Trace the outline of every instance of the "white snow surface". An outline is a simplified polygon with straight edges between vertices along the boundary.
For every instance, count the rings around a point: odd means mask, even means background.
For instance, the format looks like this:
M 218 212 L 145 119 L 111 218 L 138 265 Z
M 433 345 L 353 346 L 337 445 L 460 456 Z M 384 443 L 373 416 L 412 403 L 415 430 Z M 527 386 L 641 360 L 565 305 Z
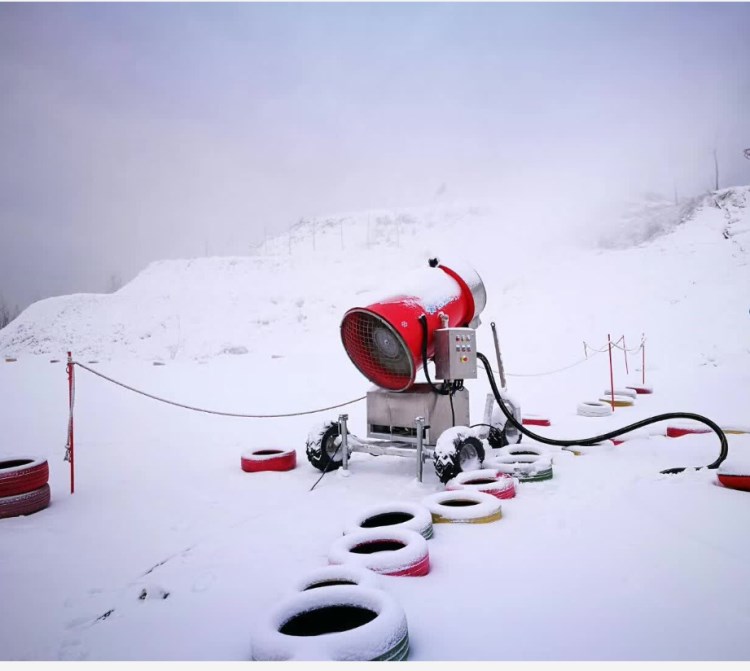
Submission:
M 248 660 L 257 633 L 299 577 L 326 566 L 328 550 L 352 512 L 392 500 L 419 501 L 442 489 L 428 461 L 419 484 L 413 459 L 352 454 L 349 477 L 331 471 L 310 491 L 320 474 L 305 460 L 305 439 L 312 427 L 347 412 L 350 432 L 365 436 L 364 402 L 318 414 L 276 419 L 243 419 L 199 413 L 159 403 L 75 367 L 75 495 L 69 495 L 69 464 L 63 461 L 69 415 L 64 353 L 120 382 L 185 404 L 235 413 L 272 414 L 306 411 L 359 398 L 370 388 L 341 347 L 338 324 L 347 309 L 364 304 L 363 295 L 398 286 L 400 276 L 424 265 L 444 250 L 468 260 L 485 282 L 488 300 L 477 336 L 479 349 L 495 364 L 490 321 L 496 321 L 509 390 L 523 410 L 550 418 L 551 427 L 528 427 L 550 438 L 586 438 L 661 412 L 699 412 L 726 428 L 750 426 L 750 187 L 737 187 L 708 195 L 681 221 L 647 236 L 617 237 L 617 247 L 600 247 L 594 234 L 584 241 L 543 239 L 521 219 L 505 220 L 480 207 L 352 214 L 306 222 L 267 246 L 264 256 L 163 261 L 153 264 L 115 294 L 66 296 L 39 301 L 0 332 L 0 460 L 24 455 L 49 459 L 52 505 L 29 517 L 0 519 L 0 660 Z M 750 656 L 750 494 L 718 485 L 716 470 L 688 470 L 676 476 L 659 474 L 665 467 L 706 465 L 718 457 L 718 438 L 712 433 L 665 438 L 666 422 L 641 429 L 623 444 L 554 451 L 554 479 L 517 485 L 517 497 L 503 502 L 503 519 L 489 525 L 439 525 L 430 544 L 431 572 L 420 578 L 383 577 L 383 587 L 405 610 L 413 660 L 748 660 Z M 655 392 L 602 418 L 581 417 L 575 407 L 611 383 L 607 353 L 600 353 L 608 334 L 634 348 L 645 333 L 645 381 Z M 298 468 L 288 472 L 244 473 L 239 466 L 242 452 L 265 448 L 298 449 Z M 642 355 L 616 350 L 613 359 L 615 388 L 642 382 Z M 482 372 L 470 381 L 472 423 L 481 422 L 488 385 Z M 489 575 L 504 597 L 490 618 L 472 616 L 478 602 L 486 599 Z M 729 463 L 746 463 L 750 452 L 750 435 L 729 434 Z

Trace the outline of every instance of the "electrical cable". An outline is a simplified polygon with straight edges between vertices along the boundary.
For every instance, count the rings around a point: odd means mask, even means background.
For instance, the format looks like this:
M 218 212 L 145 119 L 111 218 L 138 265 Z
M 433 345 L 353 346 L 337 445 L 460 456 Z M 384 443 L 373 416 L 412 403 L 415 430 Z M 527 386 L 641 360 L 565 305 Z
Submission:
M 720 455 L 715 461 L 704 468 L 716 470 L 728 455 L 728 444 L 726 436 L 720 427 L 711 420 L 698 414 L 681 412 L 660 414 L 634 423 L 613 431 L 586 439 L 572 440 L 558 440 L 544 437 L 529 430 L 514 418 L 511 412 L 507 409 L 501 396 L 487 358 L 477 351 L 477 357 L 485 367 L 493 394 L 501 410 L 511 424 L 523 434 L 534 440 L 545 444 L 566 447 L 578 445 L 583 446 L 589 446 L 624 434 L 639 428 L 662 421 L 681 418 L 694 420 L 710 427 L 719 438 L 720 442 Z M 660 471 L 664 474 L 675 474 L 685 471 L 688 467 L 676 467 Z M 698 470 L 705 467 L 693 467 Z
M 333 461 L 341 446 L 341 442 L 337 447 L 327 464 L 321 475 L 312 486 L 309 491 L 312 492 L 322 479 L 328 471 Z
M 450 394 L 449 392 L 449 400 L 450 404 L 452 421 L 451 424 L 452 427 L 455 427 L 455 415 L 453 399 L 453 392 L 452 390 Z
M 436 393 L 442 395 L 449 395 L 451 391 L 447 391 L 444 386 L 441 388 L 436 386 L 432 381 L 429 374 L 428 367 L 427 349 L 428 333 L 427 319 L 426 315 L 423 314 L 418 318 L 422 328 L 422 349 L 421 347 L 423 369 L 425 374 L 426 379 L 432 390 Z

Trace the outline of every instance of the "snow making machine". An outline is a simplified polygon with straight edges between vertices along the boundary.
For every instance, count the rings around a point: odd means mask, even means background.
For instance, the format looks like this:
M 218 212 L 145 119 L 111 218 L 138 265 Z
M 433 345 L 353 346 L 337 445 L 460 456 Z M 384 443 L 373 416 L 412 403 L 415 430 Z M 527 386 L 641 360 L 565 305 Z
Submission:
M 462 471 L 480 468 L 485 455 L 484 438 L 492 449 L 519 442 L 522 435 L 501 413 L 493 413 L 494 397 L 488 395 L 483 422 L 471 429 L 468 389 L 464 385 L 464 380 L 477 378 L 477 353 L 476 330 L 480 324 L 479 317 L 486 305 L 486 291 L 480 276 L 471 268 L 456 270 L 431 259 L 428 267 L 403 280 L 414 285 L 410 290 L 346 312 L 340 326 L 342 342 L 346 352 L 358 370 L 376 386 L 366 396 L 367 438 L 360 438 L 348 431 L 348 415 L 342 414 L 337 421 L 327 422 L 310 432 L 305 450 L 312 466 L 324 472 L 342 467 L 346 470 L 352 452 L 410 457 L 416 459 L 418 481 L 422 480 L 424 462 L 431 459 L 440 482 L 446 482 Z M 502 400 L 520 425 L 521 421 L 520 407 L 502 390 Z M 428 361 L 435 361 L 434 382 L 428 370 Z M 426 382 L 415 382 L 419 369 L 424 370 Z

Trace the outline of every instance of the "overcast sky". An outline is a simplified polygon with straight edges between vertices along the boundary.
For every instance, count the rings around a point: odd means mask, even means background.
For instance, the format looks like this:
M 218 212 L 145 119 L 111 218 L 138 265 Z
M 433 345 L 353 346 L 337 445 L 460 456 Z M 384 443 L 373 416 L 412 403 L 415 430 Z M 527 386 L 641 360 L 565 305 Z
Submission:
M 468 200 L 559 198 L 561 213 L 565 202 L 646 190 L 693 195 L 713 185 L 713 147 L 719 151 L 722 186 L 750 183 L 750 163 L 741 153 L 750 143 L 750 4 L 496 4 L 492 3 L 172 4 L 54 4 L 0 4 L 0 289 L 7 302 L 24 305 L 49 295 L 105 290 L 112 273 L 127 281 L 152 260 L 213 254 L 245 254 L 267 234 L 284 230 L 302 216 L 381 207 L 430 204 L 440 184 L 447 184 L 445 197 Z

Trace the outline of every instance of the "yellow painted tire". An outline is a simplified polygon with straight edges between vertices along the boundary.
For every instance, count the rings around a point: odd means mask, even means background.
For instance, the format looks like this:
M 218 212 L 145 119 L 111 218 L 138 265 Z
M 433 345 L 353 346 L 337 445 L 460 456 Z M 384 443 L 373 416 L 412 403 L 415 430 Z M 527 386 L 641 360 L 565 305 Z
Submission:
M 491 523 L 502 518 L 502 508 L 498 499 L 490 494 L 469 490 L 460 490 L 456 491 L 443 491 L 428 496 L 421 502 L 431 511 L 433 523 L 452 523 L 475 524 Z
M 614 394 L 614 403 L 611 396 L 600 397 L 599 401 L 607 404 L 613 407 L 626 407 L 634 405 L 634 401 L 631 397 Z

